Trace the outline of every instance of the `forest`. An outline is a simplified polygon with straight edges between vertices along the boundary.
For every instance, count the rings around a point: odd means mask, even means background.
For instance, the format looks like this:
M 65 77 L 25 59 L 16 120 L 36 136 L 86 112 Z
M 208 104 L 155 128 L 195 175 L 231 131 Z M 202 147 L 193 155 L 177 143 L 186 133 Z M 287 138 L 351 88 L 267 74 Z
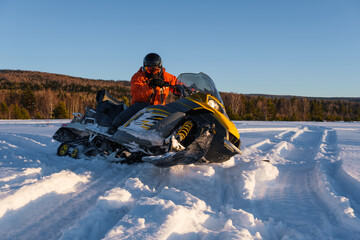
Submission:
M 131 100 L 129 81 L 100 80 L 89 79 L 58 74 L 32 71 L 12 70 L 0 70 L 0 119 L 62 119 L 71 118 L 72 112 L 79 112 L 83 114 L 85 107 L 96 108 L 96 104 L 95 97 L 98 90 L 105 89 L 115 98 L 124 101 L 128 106 Z M 289 121 L 360 121 L 360 98 L 322 98 L 291 96 L 255 95 L 232 93 L 224 92 L 220 92 L 222 98 L 228 115 L 233 120 Z M 171 96 L 169 101 L 175 97 Z
M 106 89 L 112 96 L 129 104 L 130 98 L 130 85 L 129 81 L 95 80 L 50 73 L 16 70 L 0 70 L 0 119 L 60 119 L 71 118 L 73 112 L 84 112 L 85 107 L 96 108 L 96 102 L 95 98 L 98 90 L 102 89 Z

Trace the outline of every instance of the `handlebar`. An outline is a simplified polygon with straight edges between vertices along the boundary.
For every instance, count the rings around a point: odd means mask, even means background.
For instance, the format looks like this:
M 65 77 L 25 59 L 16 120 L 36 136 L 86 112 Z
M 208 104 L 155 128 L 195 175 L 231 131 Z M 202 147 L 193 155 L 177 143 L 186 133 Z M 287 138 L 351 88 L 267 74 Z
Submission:
M 191 88 L 187 86 L 182 83 L 183 84 L 172 85 L 169 83 L 164 81 L 164 83 L 163 87 L 169 87 L 176 91 L 177 93 L 174 94 L 181 96 L 179 97 L 185 97 L 192 94 L 192 93 L 196 92 L 196 89 L 192 88 Z
M 190 88 L 187 86 L 183 84 L 173 85 L 172 85 L 168 83 L 167 82 L 164 86 L 170 87 L 171 88 L 178 92 L 180 97 L 185 97 L 194 93 L 195 92 L 197 92 L 196 89 L 192 88 Z

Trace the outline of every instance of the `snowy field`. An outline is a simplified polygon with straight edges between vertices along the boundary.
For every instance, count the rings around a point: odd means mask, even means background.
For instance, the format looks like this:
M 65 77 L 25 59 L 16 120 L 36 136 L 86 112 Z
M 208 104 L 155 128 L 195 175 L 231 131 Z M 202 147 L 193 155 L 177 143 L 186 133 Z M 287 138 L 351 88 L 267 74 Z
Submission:
M 259 122 L 235 122 L 242 140 L 242 155 L 237 155 L 222 164 L 178 166 L 162 169 L 149 164 L 125 165 L 108 163 L 97 159 L 76 159 L 55 156 L 59 142 L 52 140 L 53 134 L 63 121 L 0 121 L 0 239 L 189 239 L 360 239 L 360 123 Z

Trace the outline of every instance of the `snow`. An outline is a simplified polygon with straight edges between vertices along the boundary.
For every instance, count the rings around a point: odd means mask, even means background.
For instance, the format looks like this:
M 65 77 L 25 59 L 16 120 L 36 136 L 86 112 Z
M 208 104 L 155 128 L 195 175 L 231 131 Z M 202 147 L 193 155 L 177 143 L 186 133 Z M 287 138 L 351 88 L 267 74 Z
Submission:
M 360 123 L 272 122 L 253 122 L 243 121 L 235 122 L 241 137 L 243 154 L 235 156 L 222 164 L 176 166 L 164 169 L 156 167 L 149 163 L 126 165 L 109 163 L 96 158 L 88 159 L 73 159 L 69 157 L 57 157 L 56 150 L 60 144 L 51 138 L 54 133 L 66 120 L 30 120 L 24 121 L 0 120 L 0 239 L 360 239 Z

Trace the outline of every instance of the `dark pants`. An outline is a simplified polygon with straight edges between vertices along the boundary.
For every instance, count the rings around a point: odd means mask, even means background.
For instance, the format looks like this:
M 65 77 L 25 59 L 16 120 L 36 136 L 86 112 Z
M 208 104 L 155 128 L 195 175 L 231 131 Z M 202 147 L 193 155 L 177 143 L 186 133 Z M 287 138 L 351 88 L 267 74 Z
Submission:
M 146 107 L 150 106 L 150 104 L 145 102 L 135 102 L 134 104 L 130 106 L 126 109 L 117 115 L 112 123 L 112 127 L 114 128 L 118 128 L 120 126 L 124 124 L 133 116 L 139 111 Z

